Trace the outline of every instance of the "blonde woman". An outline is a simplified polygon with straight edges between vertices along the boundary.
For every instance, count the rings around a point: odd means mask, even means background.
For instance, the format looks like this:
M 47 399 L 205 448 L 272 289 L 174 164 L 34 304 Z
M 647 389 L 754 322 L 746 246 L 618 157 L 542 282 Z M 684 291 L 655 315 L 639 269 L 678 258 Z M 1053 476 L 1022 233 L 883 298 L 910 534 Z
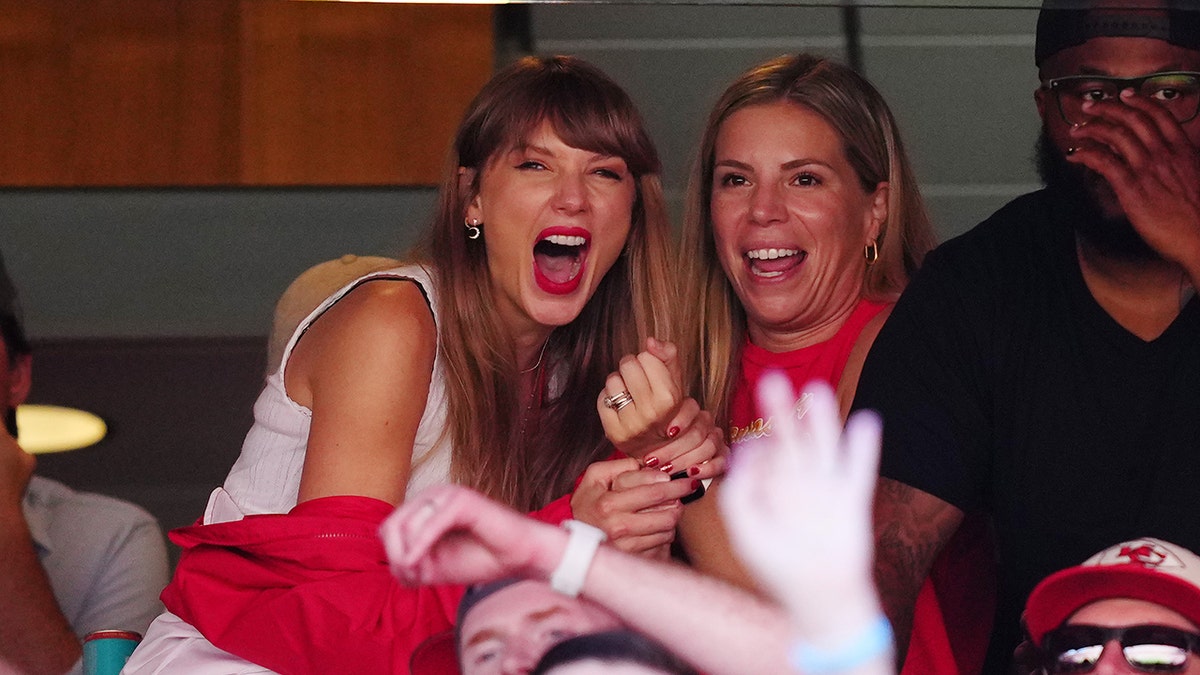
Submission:
M 773 435 L 781 421 L 761 409 L 752 395 L 759 379 L 769 371 L 783 371 L 797 391 L 815 379 L 833 387 L 842 417 L 849 413 L 865 357 L 897 299 L 936 240 L 894 118 L 882 96 L 867 80 L 846 66 L 819 56 L 801 54 L 776 58 L 749 69 L 725 90 L 709 115 L 690 182 L 683 234 L 685 297 L 692 297 L 679 346 L 686 386 L 725 429 L 733 457 L 748 442 Z M 703 499 L 688 510 L 679 529 L 686 550 L 697 569 L 748 587 L 755 586 L 730 548 L 714 500 Z M 977 643 L 979 635 L 947 635 L 958 628 L 943 623 L 937 611 L 928 611 L 918 618 L 915 636 L 930 648 L 911 652 L 949 658 L 950 649 Z M 789 414 L 804 418 L 812 401 L 801 394 L 792 401 Z M 932 585 L 922 590 L 925 610 L 937 609 Z M 911 663 L 909 672 L 943 672 L 923 663 Z
M 775 369 L 786 373 L 797 390 L 816 379 L 834 386 L 843 417 L 848 411 L 866 353 L 900 293 L 934 243 L 932 229 L 891 112 L 872 85 L 848 67 L 820 57 L 802 54 L 777 58 L 751 68 L 727 88 L 710 112 L 690 181 L 682 240 L 683 260 L 680 346 L 655 345 L 623 363 L 602 394 L 608 400 L 632 390 L 632 403 L 621 412 L 600 410 L 610 437 L 619 448 L 649 447 L 680 430 L 679 419 L 708 418 L 724 429 L 732 453 L 740 444 L 770 435 L 773 420 L 760 412 L 752 394 L 760 376 Z M 729 550 L 712 500 L 704 500 L 688 511 L 682 532 L 690 559 L 699 569 L 749 586 L 750 582 Z M 808 402 L 799 396 L 794 411 L 802 417 Z

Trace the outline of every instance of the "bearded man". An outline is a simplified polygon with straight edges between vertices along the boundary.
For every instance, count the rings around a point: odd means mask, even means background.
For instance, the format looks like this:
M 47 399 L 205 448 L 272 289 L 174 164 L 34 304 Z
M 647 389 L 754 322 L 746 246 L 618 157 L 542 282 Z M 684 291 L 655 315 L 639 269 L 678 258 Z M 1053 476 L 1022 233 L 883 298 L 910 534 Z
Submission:
M 884 449 L 876 500 L 877 582 L 903 648 L 919 588 L 943 546 L 968 516 L 985 515 L 993 528 L 997 565 L 997 607 L 985 673 L 1005 673 L 1019 639 L 1019 613 L 1038 580 L 1116 542 L 1147 534 L 1200 551 L 1200 408 L 1200 302 L 1194 298 L 1200 275 L 1200 15 L 1194 1 L 1131 0 L 1047 0 L 1039 15 L 1035 53 L 1041 84 L 1034 96 L 1043 125 L 1038 154 L 1046 189 L 1017 198 L 976 228 L 934 250 L 888 320 L 865 364 L 855 406 L 877 409 L 884 417 Z

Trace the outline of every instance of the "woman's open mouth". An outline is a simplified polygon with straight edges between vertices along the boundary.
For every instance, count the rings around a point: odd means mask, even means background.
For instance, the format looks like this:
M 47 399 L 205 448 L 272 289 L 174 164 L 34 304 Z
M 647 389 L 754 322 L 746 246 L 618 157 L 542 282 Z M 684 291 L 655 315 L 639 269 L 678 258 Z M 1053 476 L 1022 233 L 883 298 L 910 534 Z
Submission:
M 534 272 L 535 282 L 543 291 L 554 294 L 568 294 L 577 289 L 582 279 L 582 274 L 590 241 L 590 233 L 580 228 L 549 228 L 542 232 L 534 248 Z
M 782 248 L 762 248 L 750 250 L 745 253 L 751 273 L 756 277 L 767 279 L 778 277 L 800 265 L 807 258 L 807 252 L 803 250 Z

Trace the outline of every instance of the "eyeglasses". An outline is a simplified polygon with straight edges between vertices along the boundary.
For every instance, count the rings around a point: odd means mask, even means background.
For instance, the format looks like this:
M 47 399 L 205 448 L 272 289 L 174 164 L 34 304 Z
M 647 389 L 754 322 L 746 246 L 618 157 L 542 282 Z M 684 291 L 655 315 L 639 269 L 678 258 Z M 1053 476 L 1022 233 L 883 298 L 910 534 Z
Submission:
M 1055 95 L 1060 113 L 1068 124 L 1081 124 L 1091 117 L 1083 111 L 1082 106 L 1087 101 L 1116 100 L 1122 90 L 1131 89 L 1140 97 L 1154 101 L 1168 110 L 1176 120 L 1182 123 L 1192 120 L 1200 110 L 1200 72 L 1184 71 L 1156 72 L 1135 78 L 1121 78 L 1091 75 L 1069 76 L 1050 79 L 1042 85 Z
M 1046 633 L 1042 642 L 1042 650 L 1045 655 L 1044 672 L 1055 675 L 1092 672 L 1108 644 L 1113 641 L 1118 642 L 1126 662 L 1134 669 L 1148 673 L 1182 673 L 1186 667 L 1189 652 L 1200 653 L 1200 635 L 1175 628 L 1157 625 L 1137 625 L 1120 628 L 1112 628 L 1090 625 L 1065 625 Z

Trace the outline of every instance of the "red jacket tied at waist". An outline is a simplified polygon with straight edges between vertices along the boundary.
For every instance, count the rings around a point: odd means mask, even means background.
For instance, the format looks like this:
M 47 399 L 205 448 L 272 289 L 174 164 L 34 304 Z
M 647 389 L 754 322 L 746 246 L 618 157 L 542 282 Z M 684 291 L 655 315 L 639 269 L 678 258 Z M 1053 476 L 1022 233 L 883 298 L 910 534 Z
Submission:
M 236 521 L 176 529 L 169 538 L 184 549 L 174 577 L 161 596 L 166 608 L 192 625 L 218 648 L 281 673 L 407 673 L 410 654 L 426 637 L 452 627 L 464 589 L 460 586 L 405 587 L 391 576 L 377 529 L 394 508 L 384 501 L 357 496 L 334 496 L 303 502 L 286 514 L 252 515 Z M 568 494 L 532 516 L 555 524 L 571 517 Z

